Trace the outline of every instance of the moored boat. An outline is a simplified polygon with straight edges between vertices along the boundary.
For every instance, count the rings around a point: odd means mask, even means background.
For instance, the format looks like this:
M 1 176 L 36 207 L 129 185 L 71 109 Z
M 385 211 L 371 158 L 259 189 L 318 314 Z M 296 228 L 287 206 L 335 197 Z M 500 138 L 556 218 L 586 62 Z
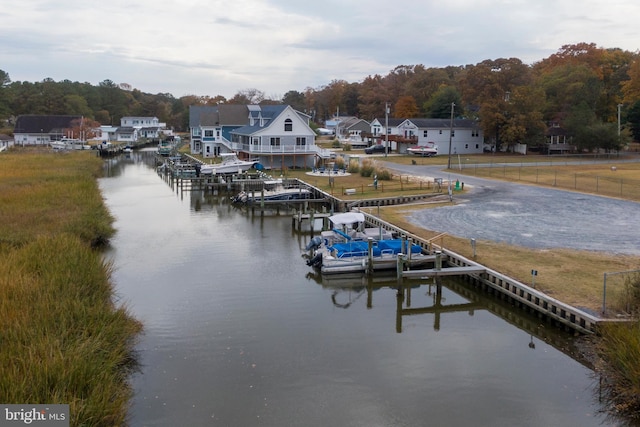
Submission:
M 51 142 L 51 147 L 55 150 L 88 150 L 92 147 L 79 139 L 75 139 L 64 137 L 59 140 Z
M 369 241 L 352 241 L 345 243 L 336 243 L 330 246 L 322 246 L 317 248 L 313 256 L 307 261 L 308 265 L 318 270 L 323 274 L 336 274 L 362 272 L 369 270 L 376 271 L 397 269 L 398 257 L 402 254 L 405 258 L 404 262 L 411 268 L 420 267 L 432 261 L 431 257 L 423 253 L 419 245 L 410 243 L 403 239 L 373 240 Z
M 311 192 L 309 189 L 301 187 L 285 187 L 282 180 L 272 180 L 268 181 L 264 181 L 264 190 L 253 192 L 242 191 L 231 199 L 235 203 L 258 203 L 262 201 L 282 201 L 284 202 L 294 200 L 306 200 L 311 198 Z
M 216 174 L 236 174 L 245 172 L 252 168 L 258 162 L 250 160 L 242 160 L 237 157 L 236 153 L 221 153 L 222 162 L 214 164 L 201 164 L 201 174 L 207 175 Z

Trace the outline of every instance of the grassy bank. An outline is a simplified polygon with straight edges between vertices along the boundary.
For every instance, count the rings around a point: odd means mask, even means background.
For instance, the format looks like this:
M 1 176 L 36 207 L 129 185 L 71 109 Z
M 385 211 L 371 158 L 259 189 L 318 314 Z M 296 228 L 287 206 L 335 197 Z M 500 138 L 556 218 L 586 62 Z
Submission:
M 0 246 L 0 362 L 0 401 L 7 403 L 65 403 L 70 405 L 71 426 L 115 426 L 124 424 L 131 394 L 127 380 L 128 372 L 136 366 L 132 351 L 134 340 L 140 329 L 140 324 L 131 317 L 124 308 L 113 306 L 110 267 L 104 263 L 100 254 L 94 247 L 106 242 L 113 232 L 112 219 L 103 203 L 96 180 L 102 169 L 102 161 L 90 152 L 62 153 L 16 151 L 0 155 L 0 235 L 2 239 Z

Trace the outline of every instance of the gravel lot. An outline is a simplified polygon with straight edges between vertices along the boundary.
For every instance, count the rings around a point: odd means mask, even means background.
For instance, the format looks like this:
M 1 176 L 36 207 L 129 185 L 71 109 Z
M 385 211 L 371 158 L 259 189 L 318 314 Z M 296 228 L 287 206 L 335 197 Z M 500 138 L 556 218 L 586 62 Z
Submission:
M 553 189 L 495 181 L 447 173 L 435 167 L 415 166 L 400 166 L 387 163 L 388 167 L 405 173 L 463 181 L 468 192 L 464 195 L 453 195 L 457 205 L 417 211 L 408 219 L 426 228 L 462 237 L 495 241 L 533 248 L 560 248 L 579 249 L 636 255 L 640 255 L 640 203 Z

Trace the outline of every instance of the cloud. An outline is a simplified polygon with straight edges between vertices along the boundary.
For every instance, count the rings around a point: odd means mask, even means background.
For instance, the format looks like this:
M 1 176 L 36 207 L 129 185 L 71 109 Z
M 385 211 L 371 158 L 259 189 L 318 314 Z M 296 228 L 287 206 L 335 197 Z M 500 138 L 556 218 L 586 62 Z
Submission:
M 224 1 L 186 0 L 178 2 L 166 0 L 129 2 L 122 0 L 100 3 L 72 0 L 8 0 L 0 14 L 0 64 L 13 80 L 39 81 L 47 77 L 96 83 L 108 79 L 129 84 L 146 92 L 170 92 L 177 96 L 188 94 L 233 96 L 239 89 L 256 88 L 267 93 L 280 93 L 325 85 L 336 79 L 360 81 L 369 75 L 387 73 L 398 65 L 422 64 L 435 67 L 470 64 L 501 57 L 517 57 L 528 63 L 540 60 L 567 44 L 592 41 L 601 47 L 618 47 L 636 52 L 639 37 L 634 20 L 640 13 L 640 5 L 630 0 L 614 0 L 604 3 L 593 0 L 561 2 L 546 0 L 534 2 L 522 0 L 450 0 L 446 2 L 403 0 L 393 3 L 380 0 L 327 0 L 310 4 L 296 0 L 250 0 Z

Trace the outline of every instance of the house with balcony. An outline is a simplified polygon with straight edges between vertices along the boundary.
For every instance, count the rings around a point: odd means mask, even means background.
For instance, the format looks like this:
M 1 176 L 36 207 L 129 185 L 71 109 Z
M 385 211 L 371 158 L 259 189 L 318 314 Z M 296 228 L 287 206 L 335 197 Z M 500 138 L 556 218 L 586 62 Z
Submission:
M 309 125 L 310 117 L 293 109 L 287 105 L 233 105 L 222 104 L 214 106 L 190 106 L 190 112 L 191 154 L 200 154 L 206 158 L 215 157 L 226 152 L 236 152 L 240 158 L 258 160 L 264 167 L 277 169 L 290 168 L 312 168 L 318 163 L 318 157 L 322 158 L 330 156 L 315 145 L 315 133 Z
M 157 140 L 168 134 L 172 133 L 166 129 L 166 123 L 160 122 L 157 117 L 133 116 L 121 117 L 120 123 L 120 127 L 114 132 L 115 140 L 119 142 L 134 142 L 141 138 L 145 138 L 149 140 Z
M 451 140 L 451 154 L 465 154 L 482 153 L 484 148 L 484 136 L 478 122 L 468 119 L 454 119 L 452 124 L 450 119 L 416 118 L 405 119 L 389 118 L 388 138 L 390 142 L 391 149 L 402 154 L 407 153 L 407 149 L 413 146 L 420 145 L 424 146 L 431 145 L 437 146 L 439 154 L 449 154 L 449 144 Z M 387 138 L 384 125 L 385 119 L 374 119 L 371 129 L 372 134 L 382 142 Z
M 454 119 L 453 122 L 449 119 L 417 118 L 413 118 L 400 125 L 405 135 L 409 135 L 418 141 L 412 145 L 429 145 L 432 143 L 437 146 L 440 154 L 474 154 L 483 153 L 484 147 L 484 137 L 482 129 L 477 121 L 469 119 Z M 449 143 L 451 140 L 451 149 L 449 152 Z

